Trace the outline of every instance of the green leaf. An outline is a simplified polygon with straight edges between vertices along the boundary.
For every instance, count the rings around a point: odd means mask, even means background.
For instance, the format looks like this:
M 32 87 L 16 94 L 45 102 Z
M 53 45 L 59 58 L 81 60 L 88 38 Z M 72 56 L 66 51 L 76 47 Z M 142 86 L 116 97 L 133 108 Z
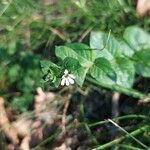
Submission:
M 49 69 L 50 68 L 54 68 L 58 70 L 59 68 L 59 66 L 58 66 L 52 62 L 47 60 L 42 60 L 41 63 L 42 70 L 45 75 L 48 71 Z
M 135 52 L 134 49 L 133 49 L 124 41 L 120 41 L 120 43 L 121 51 L 124 56 L 131 57 L 134 53 Z
M 76 44 L 69 44 L 66 46 L 60 46 L 56 47 L 56 48 L 55 52 L 57 57 L 61 58 L 63 60 L 67 57 L 69 57 L 79 60 L 80 64 L 84 67 L 88 68 L 92 65 L 95 58 L 94 53 L 92 51 L 87 45 L 83 44 L 78 44 L 74 43 Z
M 145 77 L 150 77 L 150 50 L 148 49 L 144 49 L 146 50 L 142 50 L 137 52 L 133 55 L 133 60 L 135 61 L 135 65 L 136 71 L 139 75 L 141 75 Z
M 98 81 L 103 82 L 107 82 L 107 84 L 111 84 L 116 82 L 116 74 L 114 70 L 112 69 L 111 65 L 107 59 L 103 58 L 97 58 L 95 61 L 93 66 L 91 67 L 90 72 L 91 76 L 97 80 Z
M 72 71 L 76 69 L 78 69 L 79 66 L 81 66 L 78 60 L 70 57 L 66 57 L 63 62 L 64 69 L 68 69 L 68 70 Z
M 79 43 L 81 44 L 74 43 L 76 44 L 67 44 L 67 46 L 60 46 L 56 47 L 56 48 L 55 52 L 57 57 L 61 58 L 62 61 L 63 59 L 64 68 L 69 70 L 70 71 L 71 69 L 71 73 L 75 75 L 76 77 L 76 81 L 78 85 L 82 86 L 83 83 L 85 79 L 87 73 L 90 67 L 92 66 L 95 59 L 94 53 L 93 52 L 87 45 L 83 44 Z
M 72 44 L 67 44 L 67 46 L 74 50 L 78 55 L 86 60 L 93 62 L 95 60 L 95 56 L 91 48 L 88 46 L 84 44 L 80 43 L 74 43 Z
M 63 60 L 67 57 L 72 57 L 70 58 L 78 59 L 78 54 L 72 49 L 66 46 L 56 46 L 55 51 L 56 56 L 62 60 Z
M 123 36 L 126 42 L 128 43 L 130 47 L 136 51 L 138 51 L 142 49 L 146 49 L 150 48 L 150 41 L 149 43 L 150 39 L 150 35 L 140 28 L 135 26 L 131 26 L 133 27 L 128 27 L 125 31 L 124 36 Z
M 115 70 L 117 74 L 117 84 L 125 87 L 130 88 L 132 85 L 134 80 L 135 70 L 133 62 L 128 59 L 124 57 L 117 57 L 115 58 L 116 62 L 117 67 L 116 65 Z
M 145 77 L 150 77 L 150 41 L 150 35 L 140 28 L 135 26 L 132 26 L 127 28 L 124 34 L 124 38 L 125 40 L 128 44 L 129 45 L 128 48 L 123 46 L 124 51 L 127 50 L 127 53 L 125 55 L 129 57 L 133 60 L 135 65 L 136 73 Z M 128 56 L 127 54 L 128 52 Z
M 97 57 L 104 57 L 108 59 L 112 59 L 112 55 L 115 56 L 119 56 L 121 55 L 120 46 L 119 42 L 112 36 L 107 36 L 109 35 L 103 32 L 91 32 L 90 39 L 90 47 L 95 50 L 93 51 L 95 52 Z
M 104 47 L 105 47 L 103 50 L 95 50 L 97 57 L 103 57 L 110 61 L 111 66 L 116 73 L 117 78 L 116 81 L 110 79 L 110 77 L 108 81 L 108 77 L 106 77 L 100 80 L 103 80 L 103 82 L 107 82 L 111 85 L 113 84 L 117 84 L 126 87 L 131 87 L 133 82 L 134 76 L 134 67 L 132 62 L 126 58 L 124 58 L 121 52 L 122 50 L 120 44 L 114 37 L 110 36 L 110 37 L 107 43 L 106 42 L 108 37 L 108 35 L 102 32 L 92 32 L 90 38 L 90 46 L 94 49 L 100 49 Z M 124 44 L 124 47 L 127 46 L 125 43 L 121 43 Z M 128 67 L 129 64 L 129 69 Z M 106 46 L 105 45 L 106 43 Z

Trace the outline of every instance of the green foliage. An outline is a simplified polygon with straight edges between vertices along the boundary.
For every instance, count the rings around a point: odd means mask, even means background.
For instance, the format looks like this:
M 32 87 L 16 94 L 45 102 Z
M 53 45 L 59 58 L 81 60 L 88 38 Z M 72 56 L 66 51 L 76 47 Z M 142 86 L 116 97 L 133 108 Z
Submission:
M 135 53 L 133 56 L 134 61 L 136 62 L 135 64 L 136 72 L 141 75 L 146 77 L 150 77 L 150 48 L 148 49 L 144 49 Z
M 138 27 L 134 26 L 130 26 L 132 27 L 128 27 L 125 32 L 123 38 L 124 36 L 124 39 L 134 51 L 139 51 L 143 49 L 147 49 L 150 48 L 150 41 L 149 43 L 150 39 L 150 35 L 143 30 Z
M 124 34 L 124 39 L 127 43 L 129 45 L 126 49 L 127 53 L 128 53 L 128 57 L 129 57 L 134 61 L 136 72 L 137 73 L 141 75 L 146 77 L 150 77 L 150 45 L 149 40 L 150 42 L 150 35 L 143 30 L 138 27 L 136 27 L 132 26 L 127 28 Z
M 2 84 L 0 84 L 1 93 L 5 93 L 9 91 L 10 96 L 13 95 L 15 96 L 10 98 L 11 102 L 11 103 L 14 107 L 15 108 L 20 111 L 24 111 L 27 110 L 28 106 L 32 103 L 33 97 L 32 93 L 33 93 L 36 87 L 41 85 L 41 72 L 39 68 L 40 68 L 40 56 L 32 54 L 34 53 L 30 51 L 17 51 L 17 47 L 13 53 L 12 53 L 8 50 L 10 49 L 10 45 L 2 45 L 0 51 L 0 62 L 1 68 L 0 66 L 1 71 L 0 82 L 1 80 Z
M 134 97 L 143 98 L 145 95 L 133 90 L 132 87 L 135 75 L 137 74 L 144 77 L 150 77 L 150 35 L 145 31 L 150 31 L 149 25 L 150 19 L 148 16 L 140 17 L 135 13 L 135 1 L 131 0 L 95 0 L 91 1 L 85 0 L 56 0 L 56 3 L 47 5 L 43 0 L 1 0 L 0 3 L 0 94 L 17 110 L 22 112 L 27 111 L 34 98 L 36 88 L 43 85 L 41 81 L 43 72 L 44 88 L 48 83 L 48 87 L 59 87 L 63 73 L 66 68 L 71 73 L 75 75 L 76 84 L 82 87 L 87 80 L 91 84 L 104 87 L 130 95 Z M 105 33 L 111 30 L 111 35 Z M 75 42 L 80 41 L 87 44 L 77 43 Z M 55 51 L 54 50 L 55 45 L 65 45 L 63 46 L 56 46 Z M 125 143 L 132 145 L 131 141 Z M 92 30 L 91 35 L 87 34 Z M 65 44 L 71 42 L 75 44 Z M 144 109 L 144 113 L 149 111 Z M 139 130 L 142 132 L 143 128 Z M 90 44 L 88 45 L 88 40 Z
M 132 48 L 128 43 L 133 43 L 131 42 L 136 41 L 136 37 L 132 34 L 128 34 L 128 41 L 127 43 L 120 41 L 120 42 L 112 36 L 108 36 L 105 32 L 92 32 L 90 38 L 90 47 L 82 43 L 68 44 L 65 46 L 57 46 L 55 50 L 56 56 L 60 59 L 59 67 L 62 68 L 58 70 L 59 77 L 53 70 L 57 68 L 58 66 L 55 67 L 55 64 L 51 65 L 52 63 L 51 61 L 49 65 L 46 64 L 44 70 L 47 67 L 52 70 L 49 74 L 58 78 L 54 81 L 60 81 L 62 73 L 62 70 L 68 69 L 70 72 L 76 76 L 76 81 L 78 85 L 82 86 L 84 82 L 87 75 L 90 75 L 102 85 L 106 83 L 112 88 L 112 85 L 118 85 L 127 88 L 131 88 L 134 80 L 135 71 L 140 74 L 144 76 L 149 76 L 149 68 L 148 66 L 150 61 L 149 53 L 149 49 L 144 50 L 143 48 L 136 50 L 137 47 Z M 125 36 L 129 31 L 129 29 L 133 29 L 133 31 L 139 33 L 143 34 L 147 36 L 143 36 L 142 41 L 146 41 L 148 34 L 143 31 L 139 28 L 135 27 L 129 27 L 125 32 Z M 132 51 L 132 55 L 127 57 L 123 51 Z M 146 66 L 145 63 L 149 63 Z M 127 41 L 127 35 L 126 37 L 126 41 Z M 148 49 L 148 43 L 147 46 Z
M 22 96 L 14 97 L 12 102 L 11 105 L 13 108 L 21 112 L 26 112 L 28 107 L 32 104 L 33 96 L 31 92 L 27 93 L 25 91 L 25 94 L 24 92 Z
M 116 72 L 113 70 L 111 65 L 109 61 L 106 59 L 102 57 L 97 58 L 94 62 L 93 67 L 92 65 L 90 72 L 91 76 L 97 80 L 98 81 L 105 83 L 105 82 L 109 84 L 112 84 L 116 82 Z
M 41 63 L 42 71 L 44 75 L 44 79 L 47 83 L 47 81 L 52 81 L 50 82 L 56 86 L 58 86 L 60 81 L 59 76 L 60 78 L 61 69 L 60 71 L 61 68 L 55 64 L 50 61 L 46 60 L 45 60 L 41 61 Z
M 108 37 L 108 36 L 106 33 L 102 32 L 92 32 L 90 38 L 90 45 L 92 49 L 96 49 L 96 53 L 97 57 L 103 57 L 109 60 L 112 65 L 112 67 L 115 71 L 117 75 L 116 82 L 110 82 L 100 79 L 100 81 L 106 82 L 111 85 L 115 83 L 122 86 L 127 87 L 131 87 L 133 82 L 134 74 L 134 70 L 133 63 L 122 55 L 121 50 L 121 46 L 119 42 L 112 36 Z M 126 66 L 127 64 L 128 66 L 128 67 Z M 95 79 L 98 80 L 98 78 Z

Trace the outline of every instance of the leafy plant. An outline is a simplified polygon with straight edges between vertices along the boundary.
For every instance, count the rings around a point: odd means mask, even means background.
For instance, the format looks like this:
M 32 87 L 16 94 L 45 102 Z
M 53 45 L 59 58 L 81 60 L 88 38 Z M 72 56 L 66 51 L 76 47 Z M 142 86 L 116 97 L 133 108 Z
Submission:
M 116 85 L 116 89 L 120 91 L 121 88 L 125 88 L 126 90 L 131 89 L 133 84 L 134 80 L 135 73 L 145 76 L 149 77 L 150 75 L 149 65 L 150 55 L 149 56 L 150 50 L 150 46 L 147 40 L 150 38 L 149 34 L 144 31 L 136 26 L 128 27 L 125 32 L 122 40 L 117 40 L 114 36 L 109 36 L 103 32 L 91 32 L 90 39 L 90 47 L 84 44 L 80 43 L 67 44 L 64 46 L 57 46 L 55 49 L 55 53 L 58 60 L 57 65 L 51 62 L 50 60 L 46 63 L 45 61 L 41 63 L 42 67 L 43 73 L 47 76 L 46 81 L 51 81 L 51 78 L 48 77 L 52 76 L 56 79 L 51 82 L 55 83 L 57 82 L 57 86 L 59 86 L 63 70 L 67 69 L 76 76 L 76 82 L 81 88 L 85 80 L 90 77 L 94 79 L 101 85 L 108 88 L 113 89 Z M 50 73 L 44 71 L 46 68 L 52 71 L 48 72 Z M 136 38 L 140 36 L 141 40 Z M 129 93 L 124 90 L 127 95 Z M 59 80 L 59 85 L 58 83 Z

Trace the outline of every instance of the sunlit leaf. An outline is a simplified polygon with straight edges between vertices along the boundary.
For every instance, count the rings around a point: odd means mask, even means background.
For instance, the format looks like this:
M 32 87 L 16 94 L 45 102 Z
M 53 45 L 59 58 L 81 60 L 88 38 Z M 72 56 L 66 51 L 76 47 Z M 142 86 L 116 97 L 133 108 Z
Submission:
M 90 46 L 94 49 L 98 49 L 94 51 L 97 55 L 97 57 L 103 57 L 107 59 L 110 63 L 116 74 L 116 82 L 108 80 L 106 80 L 107 83 L 111 85 L 112 84 L 118 84 L 125 87 L 131 87 L 134 79 L 134 70 L 133 63 L 129 60 L 128 59 L 123 57 L 121 46 L 121 44 L 113 37 L 112 36 L 108 37 L 109 36 L 105 33 L 101 32 L 92 32 L 90 38 Z M 104 49 L 101 48 L 105 47 L 104 48 Z M 105 82 L 104 79 L 103 81 Z M 107 41 L 108 39 L 108 43 Z M 128 66 L 129 64 L 129 68 Z
M 142 29 L 138 27 L 134 26 L 130 27 L 129 27 L 125 30 L 124 37 L 125 41 L 127 42 L 132 49 L 134 49 L 134 51 L 138 51 L 143 49 L 147 49 L 150 48 L 150 35 Z
M 97 58 L 95 61 L 93 66 L 91 67 L 90 72 L 91 76 L 97 80 L 97 81 L 106 82 L 109 84 L 115 83 L 116 81 L 116 74 L 114 70 L 112 69 L 111 65 L 107 59 L 103 58 Z

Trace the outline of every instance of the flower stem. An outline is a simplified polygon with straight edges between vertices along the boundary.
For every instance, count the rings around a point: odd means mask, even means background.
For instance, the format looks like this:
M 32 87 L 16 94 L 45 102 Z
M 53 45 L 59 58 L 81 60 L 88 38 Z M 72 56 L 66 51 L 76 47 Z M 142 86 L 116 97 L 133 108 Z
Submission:
M 131 96 L 135 98 L 143 99 L 149 97 L 150 99 L 150 95 L 146 95 L 136 90 L 130 88 L 126 88 L 116 84 L 114 85 L 110 85 L 106 83 L 104 83 L 97 81 L 94 79 L 90 77 L 86 77 L 86 80 L 93 83 L 94 84 L 98 86 L 101 86 L 106 88 L 111 89 L 115 91 L 117 91 L 124 94 Z

